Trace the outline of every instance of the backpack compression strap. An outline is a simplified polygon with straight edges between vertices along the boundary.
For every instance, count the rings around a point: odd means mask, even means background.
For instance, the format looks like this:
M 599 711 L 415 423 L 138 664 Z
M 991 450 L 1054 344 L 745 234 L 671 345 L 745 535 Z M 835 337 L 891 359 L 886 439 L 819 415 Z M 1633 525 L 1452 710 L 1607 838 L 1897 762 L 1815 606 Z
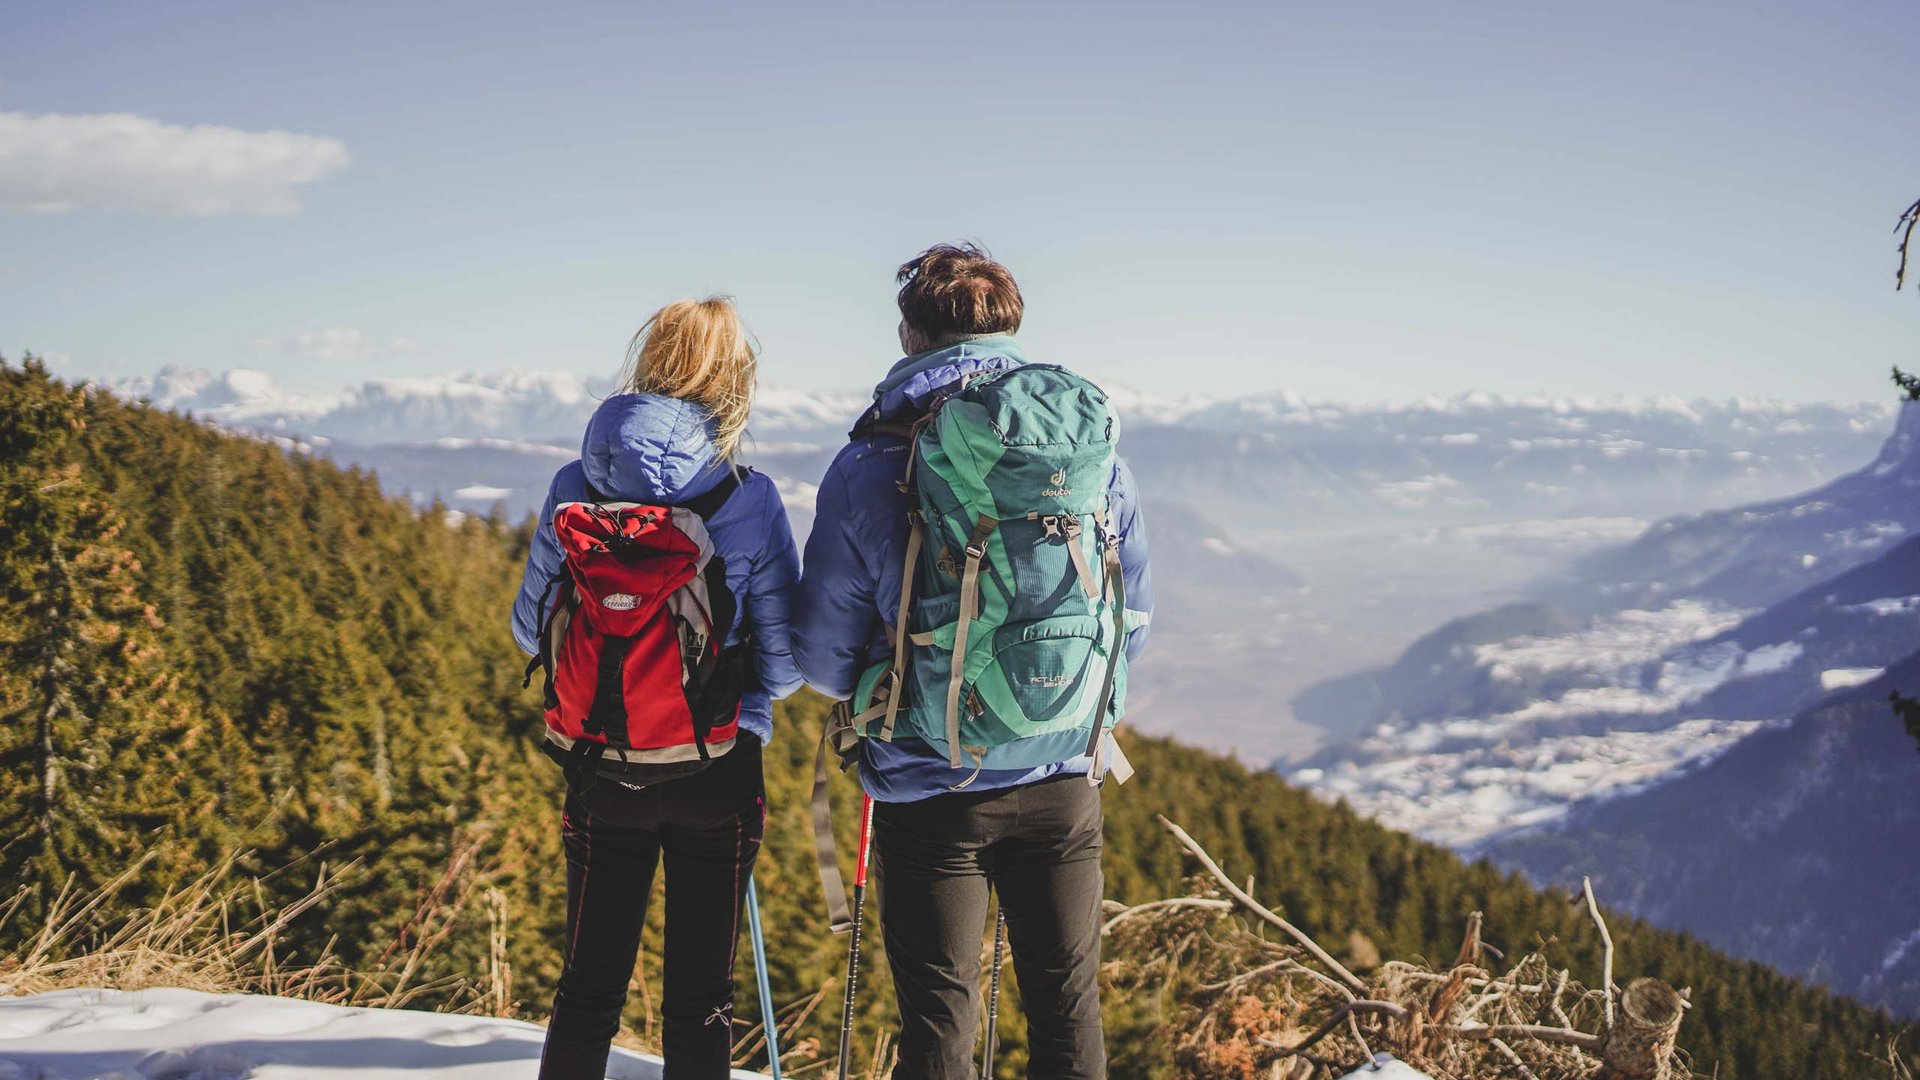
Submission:
M 818 872 L 827 905 L 831 932 L 837 935 L 847 934 L 853 929 L 853 920 L 839 863 L 833 830 L 829 788 L 831 776 L 827 757 L 830 749 L 841 760 L 843 772 L 850 763 L 857 741 L 849 702 L 837 702 L 824 724 L 816 754 L 813 785 L 810 803 Z
M 986 553 L 988 542 L 999 521 L 989 515 L 981 514 L 965 550 L 966 557 L 960 590 L 958 615 L 956 623 L 946 707 L 946 724 L 950 764 L 955 769 L 961 768 L 959 717 L 961 691 L 966 661 L 966 652 L 970 623 L 978 615 L 980 565 Z
M 924 541 L 926 522 L 917 504 L 917 489 L 914 477 L 919 433 L 933 420 L 935 413 L 930 412 L 909 424 L 877 423 L 856 430 L 856 435 L 890 435 L 906 439 L 909 451 L 908 461 L 901 480 L 896 482 L 899 492 L 909 497 L 908 517 L 910 530 L 903 563 L 900 597 L 894 622 L 887 630 L 893 644 L 893 654 L 887 680 L 888 696 L 883 706 L 872 706 L 852 717 L 850 722 L 858 732 L 874 719 L 884 717 L 879 738 L 890 743 L 895 730 L 898 712 L 904 699 L 906 652 L 909 637 L 908 626 L 913 582 Z
M 1089 787 L 1101 786 L 1107 767 L 1107 752 L 1110 747 L 1114 756 L 1112 765 L 1117 781 L 1123 784 L 1133 773 L 1132 767 L 1119 747 L 1116 738 L 1106 728 L 1107 714 L 1111 706 L 1119 662 L 1127 643 L 1124 575 L 1116 543 L 1105 547 L 1104 564 L 1113 607 L 1115 636 L 1110 650 L 1086 753 L 1093 759 L 1088 774 Z

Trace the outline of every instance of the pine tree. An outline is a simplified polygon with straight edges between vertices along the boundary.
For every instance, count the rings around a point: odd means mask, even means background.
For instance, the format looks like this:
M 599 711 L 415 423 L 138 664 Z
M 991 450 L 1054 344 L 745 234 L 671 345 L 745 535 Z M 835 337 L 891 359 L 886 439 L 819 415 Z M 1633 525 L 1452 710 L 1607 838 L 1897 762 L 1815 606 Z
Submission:
M 5 579 L 0 598 L 0 751 L 0 836 L 7 837 L 0 878 L 58 884 L 72 874 L 82 886 L 109 879 L 145 848 L 153 834 L 188 817 L 192 796 L 203 789 L 180 766 L 180 753 L 194 738 L 159 649 L 160 621 L 138 594 L 139 562 L 118 542 L 123 524 L 80 465 L 70 460 L 71 441 L 83 428 L 83 392 L 33 393 L 44 372 L 30 358 L 19 372 L 0 368 L 0 395 L 10 419 L 0 438 L 0 517 L 6 522 Z
M 1909 374 L 1896 365 L 1892 370 L 1892 379 L 1907 402 L 1920 402 L 1920 375 Z
M 1900 718 L 1909 734 L 1920 744 L 1920 701 L 1905 696 L 1895 691 L 1891 696 L 1891 702 L 1896 714 Z

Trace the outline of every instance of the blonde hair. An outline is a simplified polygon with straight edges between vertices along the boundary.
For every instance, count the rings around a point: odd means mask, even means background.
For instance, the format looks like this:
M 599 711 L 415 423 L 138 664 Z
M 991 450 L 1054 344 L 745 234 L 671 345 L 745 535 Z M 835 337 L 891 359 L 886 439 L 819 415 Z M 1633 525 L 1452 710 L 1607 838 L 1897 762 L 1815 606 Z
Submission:
M 757 350 L 730 297 L 714 296 L 699 300 L 677 300 L 657 310 L 633 336 L 618 383 L 622 392 L 656 394 L 683 399 L 705 407 L 715 419 L 715 444 L 722 458 L 733 460 L 747 424 L 756 376 Z

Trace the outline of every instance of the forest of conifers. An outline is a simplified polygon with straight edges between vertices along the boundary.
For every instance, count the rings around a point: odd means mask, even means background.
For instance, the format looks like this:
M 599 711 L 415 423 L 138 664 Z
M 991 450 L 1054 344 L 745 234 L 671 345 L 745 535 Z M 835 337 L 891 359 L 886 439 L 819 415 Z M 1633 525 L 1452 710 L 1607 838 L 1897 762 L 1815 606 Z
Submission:
M 320 871 L 352 866 L 340 891 L 296 922 L 284 942 L 311 957 L 329 942 L 344 961 L 373 972 L 418 932 L 421 909 L 492 886 L 504 896 L 517 1014 L 541 1019 L 557 972 L 564 880 L 558 835 L 559 773 L 538 751 L 537 694 L 520 689 L 522 659 L 506 628 L 531 524 L 462 516 L 384 496 L 371 474 L 339 468 L 292 445 L 223 433 L 203 423 L 64 384 L 30 361 L 0 368 L 0 884 L 31 883 L 39 891 L 4 932 L 17 938 L 37 928 L 33 915 L 71 875 L 80 889 L 108 881 L 144 852 L 151 858 L 113 902 L 131 908 L 236 849 L 272 904 L 304 894 Z M 1544 946 L 1554 961 L 1592 977 L 1600 964 L 1591 924 L 1569 898 L 1369 822 L 1266 774 L 1168 740 L 1130 736 L 1138 779 L 1107 791 L 1107 895 L 1130 903 L 1181 892 L 1193 868 L 1154 819 L 1160 813 L 1184 825 L 1238 878 L 1253 877 L 1258 896 L 1338 952 L 1436 960 L 1454 955 L 1465 915 L 1483 910 L 1488 941 L 1515 954 Z M 1698 1072 L 1728 1080 L 1884 1076 L 1868 1056 L 1896 1025 L 1880 1014 L 1625 917 L 1614 917 L 1617 981 L 1654 974 L 1694 993 L 1681 1039 Z M 768 762 L 771 817 L 759 873 L 776 1001 L 795 1002 L 838 980 L 845 943 L 826 932 L 804 802 L 824 701 L 805 693 L 781 706 Z M 1172 1077 L 1160 1002 L 1140 995 L 1107 995 L 1114 1076 Z M 468 976 L 486 966 L 490 923 L 480 904 L 463 906 L 420 979 Z M 885 1028 L 892 1002 L 875 936 L 860 1013 L 863 1046 Z M 1003 1076 L 1022 1075 L 1018 1008 L 1003 1009 Z M 836 1007 L 820 1007 L 804 1032 L 831 1048 Z M 634 993 L 627 1022 L 644 1038 L 652 993 Z M 852 781 L 839 780 L 840 826 L 852 827 Z M 756 1020 L 759 1005 L 742 992 L 740 1016 Z

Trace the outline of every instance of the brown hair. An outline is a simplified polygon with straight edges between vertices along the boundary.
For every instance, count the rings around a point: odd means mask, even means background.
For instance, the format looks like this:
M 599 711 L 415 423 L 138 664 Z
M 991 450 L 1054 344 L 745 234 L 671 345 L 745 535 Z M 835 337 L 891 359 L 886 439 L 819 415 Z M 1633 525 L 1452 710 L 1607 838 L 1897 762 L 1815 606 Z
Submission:
M 715 296 L 700 300 L 677 300 L 656 311 L 633 336 L 618 384 L 624 393 L 650 393 L 679 398 L 705 407 L 715 419 L 715 444 L 722 458 L 733 459 L 746 427 L 756 375 L 757 351 L 730 297 Z
M 1011 273 L 976 244 L 938 244 L 905 263 L 897 271 L 898 306 L 905 324 L 933 348 L 967 336 L 1017 332 L 1022 322 L 1023 299 Z

